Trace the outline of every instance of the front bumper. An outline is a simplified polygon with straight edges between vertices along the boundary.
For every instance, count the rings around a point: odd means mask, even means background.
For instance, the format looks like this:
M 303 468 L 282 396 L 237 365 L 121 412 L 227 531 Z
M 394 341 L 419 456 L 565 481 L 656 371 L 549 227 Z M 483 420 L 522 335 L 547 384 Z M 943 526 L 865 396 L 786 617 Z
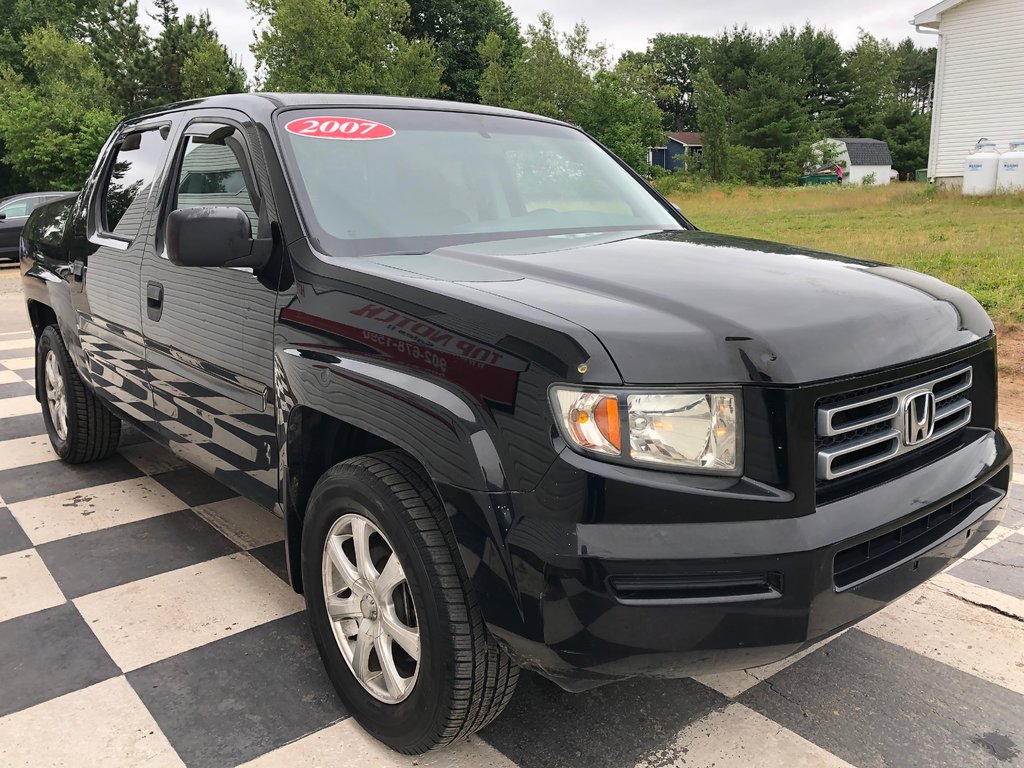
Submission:
M 516 555 L 525 632 L 492 623 L 491 630 L 520 664 L 548 676 L 569 690 L 582 690 L 608 681 L 634 676 L 679 677 L 763 665 L 785 657 L 872 614 L 964 555 L 1000 523 L 1010 480 L 1011 447 L 999 431 L 972 429 L 960 450 L 894 480 L 849 497 L 816 507 L 815 513 L 793 518 L 649 525 L 574 524 L 571 532 L 560 523 L 533 522 L 511 530 L 508 543 Z M 564 545 L 571 533 L 571 553 Z

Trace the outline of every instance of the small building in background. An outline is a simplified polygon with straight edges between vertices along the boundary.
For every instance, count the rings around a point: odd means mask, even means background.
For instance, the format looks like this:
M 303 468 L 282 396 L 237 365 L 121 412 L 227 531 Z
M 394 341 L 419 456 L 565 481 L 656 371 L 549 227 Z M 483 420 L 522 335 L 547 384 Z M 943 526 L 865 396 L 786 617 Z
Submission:
M 928 168 L 928 177 L 938 184 L 962 185 L 966 157 L 980 139 L 985 138 L 995 142 L 998 150 L 1005 151 L 1012 140 L 1024 138 L 1024 0 L 944 0 L 915 16 L 912 22 L 920 32 L 931 32 L 939 36 Z
M 822 164 L 840 164 L 844 167 L 843 184 L 860 184 L 869 183 L 877 185 L 888 185 L 892 179 L 892 158 L 890 150 L 886 142 L 878 139 L 860 138 L 827 138 L 815 145 L 822 158 Z
M 667 135 L 666 140 L 666 146 L 648 148 L 648 161 L 650 165 L 659 166 L 671 172 L 681 168 L 687 167 L 693 170 L 700 167 L 703 145 L 701 132 L 674 132 Z

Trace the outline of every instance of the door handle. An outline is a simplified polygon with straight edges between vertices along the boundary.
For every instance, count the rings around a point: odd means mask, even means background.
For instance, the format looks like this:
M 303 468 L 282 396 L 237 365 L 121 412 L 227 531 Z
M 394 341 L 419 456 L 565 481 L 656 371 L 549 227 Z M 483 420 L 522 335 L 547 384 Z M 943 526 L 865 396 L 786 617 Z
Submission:
M 147 287 L 146 299 L 147 301 L 147 315 L 151 320 L 158 321 L 162 315 L 163 295 L 163 285 L 157 282 L 148 282 Z

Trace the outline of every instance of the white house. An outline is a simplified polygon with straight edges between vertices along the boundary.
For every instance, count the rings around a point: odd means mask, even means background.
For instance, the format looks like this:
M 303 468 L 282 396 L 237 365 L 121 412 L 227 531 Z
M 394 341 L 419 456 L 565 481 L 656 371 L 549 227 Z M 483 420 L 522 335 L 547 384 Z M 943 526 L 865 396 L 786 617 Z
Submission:
M 891 182 L 892 158 L 887 142 L 881 140 L 862 138 L 828 138 L 819 143 L 819 151 L 825 148 L 820 145 L 831 145 L 828 153 L 835 162 L 844 165 L 844 183 L 861 184 L 869 177 L 874 185 L 887 185 Z
M 928 169 L 928 176 L 938 183 L 959 185 L 962 181 L 965 158 L 981 137 L 995 141 L 999 150 L 1005 150 L 1010 140 L 1024 138 L 1024 0 L 944 0 L 914 17 L 912 21 L 919 31 L 937 33 L 939 40 Z

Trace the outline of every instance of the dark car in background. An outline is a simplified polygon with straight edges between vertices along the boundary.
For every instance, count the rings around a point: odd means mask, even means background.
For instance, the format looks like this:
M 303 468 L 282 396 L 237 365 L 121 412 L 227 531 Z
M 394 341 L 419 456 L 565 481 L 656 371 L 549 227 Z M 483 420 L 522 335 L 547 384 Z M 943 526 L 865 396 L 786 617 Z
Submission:
M 39 205 L 75 195 L 78 192 L 42 192 L 21 194 L 0 199 L 0 260 L 18 261 L 19 239 L 28 217 Z

